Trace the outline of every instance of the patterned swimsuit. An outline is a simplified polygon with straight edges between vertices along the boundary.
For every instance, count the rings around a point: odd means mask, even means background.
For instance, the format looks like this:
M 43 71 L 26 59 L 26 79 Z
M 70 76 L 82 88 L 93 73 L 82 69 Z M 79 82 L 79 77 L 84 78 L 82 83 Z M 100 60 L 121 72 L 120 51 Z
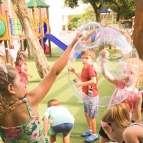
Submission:
M 28 110 L 30 115 L 30 119 L 29 120 L 26 124 L 20 126 L 10 127 L 4 127 L 0 126 L 0 136 L 4 139 L 5 143 L 49 143 L 48 139 L 45 139 L 44 135 L 40 127 L 40 120 L 39 116 L 34 116 L 32 115 L 32 111 L 29 104 L 28 103 L 26 98 L 23 98 L 22 101 L 26 103 L 26 106 Z

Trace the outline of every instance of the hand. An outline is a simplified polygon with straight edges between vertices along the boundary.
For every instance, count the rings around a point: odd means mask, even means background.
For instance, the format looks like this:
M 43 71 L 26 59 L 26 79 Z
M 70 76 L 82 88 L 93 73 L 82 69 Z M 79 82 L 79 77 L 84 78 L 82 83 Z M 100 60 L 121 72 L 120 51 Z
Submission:
M 75 38 L 73 39 L 72 43 L 75 44 L 83 35 L 79 33 L 77 33 Z
M 73 67 L 69 67 L 68 70 L 69 71 L 75 73 L 75 69 Z
M 32 78 L 33 76 L 34 75 L 30 75 L 29 73 L 29 77 Z
M 82 83 L 80 82 L 76 82 L 75 85 L 77 88 L 81 87 L 82 85 Z
M 103 49 L 99 52 L 99 55 L 103 58 L 109 58 L 109 52 L 107 50 Z

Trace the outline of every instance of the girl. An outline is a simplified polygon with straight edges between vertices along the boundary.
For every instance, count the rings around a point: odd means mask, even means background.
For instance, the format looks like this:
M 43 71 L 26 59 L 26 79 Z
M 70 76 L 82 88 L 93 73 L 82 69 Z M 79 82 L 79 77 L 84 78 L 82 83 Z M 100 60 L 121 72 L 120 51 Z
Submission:
M 123 143 L 124 140 L 125 142 L 126 143 L 141 143 L 143 139 L 143 124 L 139 123 L 131 123 L 130 121 L 130 117 L 128 113 L 128 108 L 123 104 L 117 104 L 113 106 L 112 107 L 107 109 L 102 116 L 102 118 L 101 125 L 104 131 L 105 131 L 109 138 L 117 142 L 118 143 Z
M 12 66 L 6 65 L 7 66 L 1 65 L 0 68 L 0 135 L 4 140 L 4 141 L 9 143 L 20 142 L 30 143 L 35 142 L 40 143 L 44 143 L 48 142 L 45 138 L 44 134 L 41 129 L 39 115 L 37 111 L 39 103 L 46 95 L 50 89 L 56 78 L 63 69 L 67 63 L 69 53 L 70 53 L 74 45 L 77 41 L 82 35 L 77 34 L 77 35 L 73 40 L 71 44 L 69 45 L 67 49 L 54 64 L 51 68 L 49 72 L 41 81 L 38 86 L 29 92 L 27 92 L 27 88 L 23 82 L 22 81 L 18 73 Z
M 17 54 L 15 65 L 15 67 L 19 74 L 23 83 L 25 83 L 25 85 L 28 85 L 28 75 L 31 79 L 32 77 L 32 75 L 28 73 L 27 74 L 27 69 L 26 56 L 25 51 L 21 50 L 19 50 Z
M 138 80 L 137 85 L 136 82 L 137 81 L 134 81 L 135 74 L 138 70 L 138 67 L 136 63 L 136 58 L 131 58 L 123 67 L 122 72 L 123 72 L 122 76 L 122 80 L 113 76 L 107 69 L 106 64 L 106 60 L 104 57 L 106 56 L 107 52 L 105 49 L 102 49 L 100 52 L 100 57 L 101 67 L 102 73 L 107 80 L 116 86 L 115 92 L 113 94 L 110 101 L 111 105 L 108 106 L 110 107 L 114 104 L 121 102 L 121 101 L 126 102 L 126 100 L 128 100 L 127 104 L 128 104 L 130 111 L 129 109 L 130 119 L 132 118 L 133 109 L 134 111 L 134 121 L 141 121 L 141 112 L 142 96 L 136 87 L 135 87 L 133 91 L 130 91 L 126 90 L 126 86 L 133 88 L 135 85 L 139 86 L 139 82 L 141 85 L 142 77 L 140 74 L 139 81 Z M 101 127 L 99 132 L 100 136 L 100 143 L 105 143 L 109 141 L 110 139 Z M 142 73 L 143 68 L 143 64 L 141 60 L 140 62 L 140 66 L 141 65 L 140 69 L 140 73 L 138 74 Z M 120 94 L 120 92 L 121 90 L 122 94 Z

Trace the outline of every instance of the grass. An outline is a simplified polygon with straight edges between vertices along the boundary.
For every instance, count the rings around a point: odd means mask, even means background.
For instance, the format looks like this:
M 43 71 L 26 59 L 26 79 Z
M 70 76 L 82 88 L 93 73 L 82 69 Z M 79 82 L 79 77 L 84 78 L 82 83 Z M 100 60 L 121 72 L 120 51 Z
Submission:
M 72 91 L 69 85 L 67 78 L 67 67 L 64 68 L 64 69 L 57 78 L 55 82 L 49 92 L 46 96 L 41 102 L 38 108 L 38 111 L 41 118 L 41 120 L 47 107 L 46 106 L 47 101 L 53 98 L 55 98 L 59 100 L 61 104 L 62 105 L 68 108 L 71 113 L 74 117 L 75 118 L 75 122 L 74 127 L 71 134 L 71 143 L 83 143 L 85 139 L 86 138 L 80 137 L 81 133 L 82 133 L 87 130 L 87 125 L 84 117 L 83 110 L 83 106 L 82 101 L 79 100 L 74 96 Z M 29 81 L 28 90 L 30 90 L 37 86 L 41 79 L 40 78 L 37 72 L 37 70 L 35 66 L 34 60 L 32 58 L 27 60 L 29 61 L 27 62 L 28 66 L 28 72 L 32 74 L 33 76 L 33 78 L 29 78 Z M 110 94 L 113 92 L 114 86 L 110 85 L 99 73 L 98 77 L 98 81 L 99 95 L 101 96 Z M 53 48 L 52 51 L 52 57 L 49 57 L 47 54 L 46 56 L 50 66 L 52 66 L 56 59 L 60 57 L 63 52 L 61 49 L 57 48 Z M 99 131 L 100 125 L 101 116 L 104 111 L 107 108 L 100 107 L 99 110 L 99 114 L 96 118 L 97 124 L 97 132 Z M 62 143 L 62 136 L 60 133 L 57 137 L 57 143 Z M 79 64 L 80 61 L 80 65 L 81 64 L 80 60 L 75 63 Z M 95 142 L 97 143 L 100 141 L 98 140 Z M 0 143 L 2 143 L 2 141 L 0 141 Z M 41 124 L 42 126 L 42 121 Z

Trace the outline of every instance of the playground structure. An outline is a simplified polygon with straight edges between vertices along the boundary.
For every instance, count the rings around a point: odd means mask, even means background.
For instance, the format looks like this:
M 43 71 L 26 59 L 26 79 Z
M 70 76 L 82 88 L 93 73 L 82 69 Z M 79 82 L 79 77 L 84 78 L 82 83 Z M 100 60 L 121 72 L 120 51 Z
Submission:
M 39 41 L 45 53 L 45 54 L 49 54 L 49 56 L 52 56 L 51 51 L 51 41 L 63 50 L 67 49 L 67 45 L 65 44 L 57 38 L 54 35 L 50 34 L 49 13 L 48 8 L 51 7 L 40 0 L 32 0 L 27 3 L 27 7 L 28 7 L 30 12 L 29 13 L 30 17 L 32 20 L 33 29 L 35 30 L 35 33 L 39 39 Z M 17 17 L 12 17 L 8 16 L 8 12 L 6 9 L 4 14 L 3 12 L 2 14 L 2 7 L 3 9 L 2 3 L 3 5 L 3 0 L 0 0 L 0 30 L 0 44 L 3 40 L 4 42 L 4 47 L 7 48 L 12 44 L 14 40 L 19 40 L 21 49 L 25 50 L 27 47 L 28 51 L 28 57 L 30 57 L 30 49 L 27 42 L 19 20 Z M 46 11 L 47 17 L 42 17 L 41 10 L 41 8 L 46 8 Z M 7 62 L 9 62 L 10 57 L 9 59 L 8 51 L 6 50 L 5 50 Z M 48 43 L 47 45 L 47 41 L 48 39 Z M 30 10 L 31 8 L 31 12 Z

